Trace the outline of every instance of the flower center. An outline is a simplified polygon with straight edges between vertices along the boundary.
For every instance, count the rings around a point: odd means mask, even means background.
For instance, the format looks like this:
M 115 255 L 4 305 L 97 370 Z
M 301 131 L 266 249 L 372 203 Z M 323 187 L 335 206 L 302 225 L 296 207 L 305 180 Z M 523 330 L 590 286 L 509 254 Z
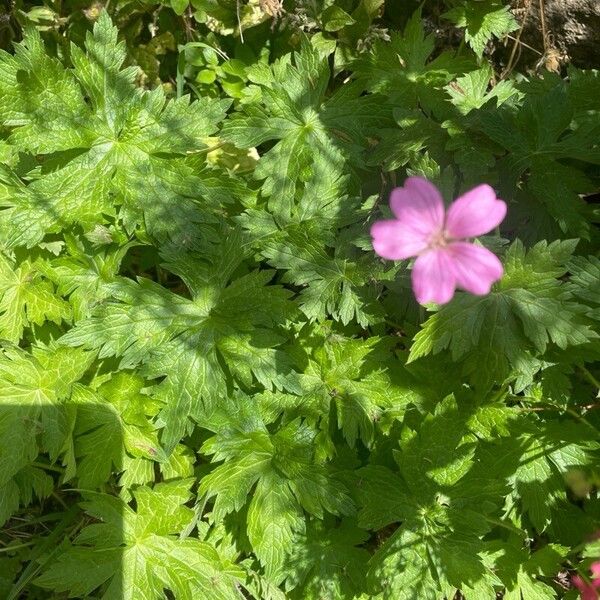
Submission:
M 429 240 L 429 248 L 441 248 L 446 247 L 450 240 L 446 237 L 446 232 L 442 229 L 431 236 Z

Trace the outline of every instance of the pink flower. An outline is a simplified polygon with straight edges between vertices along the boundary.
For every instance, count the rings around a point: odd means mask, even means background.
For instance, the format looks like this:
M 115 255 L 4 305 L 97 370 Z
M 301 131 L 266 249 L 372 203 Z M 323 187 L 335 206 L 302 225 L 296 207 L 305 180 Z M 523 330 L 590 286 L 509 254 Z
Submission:
M 574 575 L 572 578 L 573 583 L 580 591 L 582 600 L 598 600 L 600 597 L 600 561 L 592 563 L 590 569 L 592 573 L 592 577 L 591 582 L 585 581 L 579 575 Z
M 482 184 L 467 192 L 454 201 L 446 213 L 440 192 L 432 183 L 421 177 L 409 177 L 401 188 L 396 188 L 391 192 L 390 205 L 396 219 L 375 222 L 371 228 L 374 250 L 381 257 L 392 260 L 399 260 L 417 256 L 412 272 L 412 287 L 418 302 L 422 304 L 433 302 L 441 304 L 451 301 L 457 286 L 476 295 L 484 295 L 490 292 L 491 285 L 503 276 L 503 267 L 498 258 L 487 249 L 462 240 L 485 234 L 499 225 L 505 217 L 507 208 L 505 202 L 496 198 L 494 190 L 488 185 Z

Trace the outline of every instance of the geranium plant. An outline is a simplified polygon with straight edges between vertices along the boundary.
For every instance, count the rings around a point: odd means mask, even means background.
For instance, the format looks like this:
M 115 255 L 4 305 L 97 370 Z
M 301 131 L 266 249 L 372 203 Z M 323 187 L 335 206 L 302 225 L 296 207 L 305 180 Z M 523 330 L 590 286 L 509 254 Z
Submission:
M 539 71 L 519 44 L 522 14 L 500 0 L 439 0 L 416 8 L 378 0 L 191 1 L 89 4 L 21 0 L 3 22 L 0 83 L 0 598 L 25 598 L 335 600 L 514 600 L 591 599 L 598 591 L 600 376 L 600 262 L 599 251 L 600 79 L 596 70 L 564 65 L 562 73 Z

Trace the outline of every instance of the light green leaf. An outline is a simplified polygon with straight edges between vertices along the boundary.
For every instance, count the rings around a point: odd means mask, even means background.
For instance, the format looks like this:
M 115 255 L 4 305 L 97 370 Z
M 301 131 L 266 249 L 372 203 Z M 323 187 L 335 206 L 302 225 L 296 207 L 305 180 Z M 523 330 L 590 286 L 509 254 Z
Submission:
M 465 28 L 465 39 L 478 56 L 482 56 L 488 42 L 495 37 L 501 39 L 507 34 L 517 29 L 519 25 L 510 11 L 510 7 L 504 4 L 499 0 L 480 0 L 476 2 L 463 1 L 460 5 L 445 13 L 444 17 L 451 21 L 458 27 Z
M 342 29 L 348 25 L 353 25 L 355 22 L 353 18 L 341 8 L 335 5 L 331 5 L 323 11 L 321 17 L 325 31 L 333 32 Z
M 191 538 L 179 539 L 177 534 L 193 516 L 193 511 L 184 505 L 190 498 L 191 480 L 180 480 L 175 482 L 159 484 L 152 489 L 143 487 L 133 492 L 138 506 L 135 512 L 120 499 L 103 495 L 90 495 L 84 506 L 90 515 L 102 521 L 84 528 L 73 546 L 64 548 L 50 568 L 36 580 L 36 585 L 59 592 L 69 592 L 74 595 L 88 595 L 104 583 L 108 584 L 103 597 L 108 600 L 161 600 L 164 596 L 164 590 L 168 589 L 178 598 L 210 597 L 216 600 L 238 600 L 245 573 L 222 557 L 216 549 L 207 543 Z
M 56 295 L 52 283 L 44 278 L 34 263 L 27 260 L 15 265 L 0 253 L 0 337 L 17 344 L 21 339 L 25 328 L 33 324 L 42 325 L 47 321 L 52 321 L 58 324 L 70 320 L 71 311 L 68 303 Z
M 63 154 L 53 158 L 53 168 L 33 173 L 27 186 L 19 181 L 13 183 L 9 202 L 0 215 L 0 234 L 6 245 L 30 247 L 40 242 L 46 233 L 60 231 L 76 222 L 90 229 L 105 222 L 105 215 L 115 215 L 115 203 L 121 204 L 125 222 L 132 229 L 143 221 L 146 228 L 161 241 L 165 241 L 164 214 L 177 204 L 181 225 L 203 219 L 190 198 L 198 198 L 203 185 L 199 177 L 191 175 L 186 154 L 203 149 L 202 139 L 214 132 L 228 105 L 228 101 L 204 99 L 191 103 L 188 97 L 167 101 L 161 87 L 147 93 L 135 88 L 136 67 L 121 68 L 126 56 L 125 43 L 117 41 L 117 31 L 104 11 L 86 38 L 85 51 L 72 44 L 69 56 L 75 69 L 65 69 L 58 60 L 46 56 L 41 37 L 35 29 L 29 29 L 15 56 L 0 54 L 0 121 L 12 130 L 11 141 L 22 151 L 37 155 Z M 134 186 L 141 178 L 145 182 L 143 193 Z
M 220 262 L 192 270 L 187 261 L 173 264 L 173 269 L 184 277 L 194 292 L 193 300 L 178 295 L 149 280 L 140 279 L 138 283 L 121 278 L 107 287 L 114 299 L 99 306 L 94 315 L 68 332 L 62 339 L 66 344 L 100 349 L 99 357 L 120 356 L 122 368 L 144 364 L 144 372 L 151 378 L 167 376 L 153 391 L 164 407 L 158 423 L 165 426 L 162 442 L 169 453 L 187 430 L 189 416 L 200 418 L 204 404 L 213 402 L 216 395 L 225 394 L 231 376 L 241 376 L 243 384 L 252 385 L 248 377 L 254 375 L 261 384 L 270 387 L 287 385 L 280 370 L 273 369 L 271 361 L 277 354 L 271 350 L 284 340 L 275 329 L 294 313 L 294 308 L 288 301 L 289 293 L 279 286 L 267 285 L 273 274 L 268 271 L 252 272 L 229 283 L 230 275 L 241 260 L 239 249 L 231 249 L 231 255 L 223 254 Z M 219 252 L 225 246 L 217 245 L 212 252 Z M 237 239 L 233 235 L 224 245 Z
M 471 72 L 453 81 L 445 88 L 451 98 L 452 104 L 458 107 L 459 111 L 463 114 L 467 114 L 473 110 L 478 109 L 491 100 L 495 98 L 497 107 L 502 104 L 512 97 L 519 95 L 518 91 L 510 81 L 503 81 L 499 82 L 490 89 L 490 84 L 493 74 L 491 66 L 488 65 L 476 71 Z
M 247 532 L 254 552 L 265 568 L 266 577 L 278 582 L 282 577 L 282 572 L 287 558 L 295 545 L 295 534 L 304 531 L 305 523 L 300 509 L 289 486 L 273 475 L 267 475 L 262 477 L 257 485 L 248 509 L 247 524 Z
M 278 583 L 285 575 L 284 566 L 293 547 L 294 535 L 305 530 L 305 512 L 322 519 L 325 511 L 334 514 L 350 514 L 353 510 L 353 505 L 343 484 L 332 476 L 326 466 L 317 460 L 314 446 L 315 432 L 297 419 L 282 427 L 274 434 L 269 434 L 261 416 L 253 407 L 253 399 L 238 396 L 236 403 L 227 402 L 210 420 L 217 433 L 205 442 L 201 450 L 204 454 L 213 455 L 213 462 L 222 462 L 200 480 L 199 494 L 213 500 L 212 519 L 219 523 L 227 513 L 240 510 L 248 503 L 247 532 L 255 552 L 269 578 Z

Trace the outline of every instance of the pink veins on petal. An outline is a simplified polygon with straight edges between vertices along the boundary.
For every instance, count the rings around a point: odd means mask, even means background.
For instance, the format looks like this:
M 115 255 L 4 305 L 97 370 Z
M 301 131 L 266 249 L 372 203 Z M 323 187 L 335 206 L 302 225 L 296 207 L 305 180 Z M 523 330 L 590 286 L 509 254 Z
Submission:
M 446 211 L 439 190 L 428 180 L 418 177 L 409 177 L 401 188 L 395 188 L 390 195 L 390 207 L 396 219 L 377 221 L 370 227 L 374 251 L 381 257 L 392 260 L 400 260 L 417 256 L 412 272 L 412 287 L 418 302 L 422 304 L 432 302 L 443 304 L 451 300 L 457 287 L 478 295 L 484 295 L 490 292 L 491 286 L 503 276 L 503 268 L 501 262 L 491 251 L 463 240 L 487 233 L 499 225 L 505 217 L 507 209 L 506 203 L 496 198 L 494 190 L 487 184 L 479 185 L 456 199 Z

